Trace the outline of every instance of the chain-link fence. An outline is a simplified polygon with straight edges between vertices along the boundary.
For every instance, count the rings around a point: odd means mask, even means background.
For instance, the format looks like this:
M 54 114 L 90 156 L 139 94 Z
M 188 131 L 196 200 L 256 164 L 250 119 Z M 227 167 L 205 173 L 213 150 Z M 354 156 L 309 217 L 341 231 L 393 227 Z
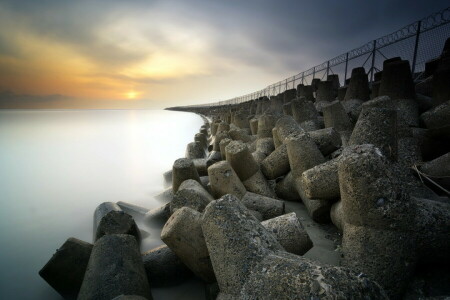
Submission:
M 296 88 L 297 84 L 311 84 L 312 80 L 316 78 L 323 80 L 327 79 L 328 75 L 335 74 L 339 75 L 340 84 L 344 85 L 346 80 L 350 77 L 352 69 L 358 67 L 364 67 L 371 83 L 374 78 L 374 74 L 382 69 L 383 61 L 390 58 L 399 56 L 404 60 L 409 60 L 411 65 L 412 72 L 415 80 L 421 80 L 421 75 L 425 68 L 425 62 L 440 55 L 446 39 L 450 36 L 450 7 L 441 11 L 430 15 L 420 20 L 406 26 L 392 33 L 371 41 L 357 48 L 347 52 L 309 69 L 270 85 L 263 89 L 255 92 L 223 101 L 193 106 L 218 106 L 230 104 L 236 104 L 256 99 L 263 96 L 274 96 L 288 89 Z

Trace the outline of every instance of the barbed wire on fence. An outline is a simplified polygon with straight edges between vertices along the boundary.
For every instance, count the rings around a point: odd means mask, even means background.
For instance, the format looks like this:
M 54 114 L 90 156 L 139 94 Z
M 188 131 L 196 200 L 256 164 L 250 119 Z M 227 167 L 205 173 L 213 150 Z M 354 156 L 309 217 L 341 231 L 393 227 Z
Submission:
M 359 47 L 337 56 L 311 68 L 272 84 L 260 90 L 227 100 L 218 101 L 211 103 L 186 106 L 187 107 L 216 106 L 220 106 L 232 104 L 236 104 L 249 101 L 265 96 L 270 97 L 285 91 L 291 86 L 296 89 L 295 84 L 308 84 L 307 79 L 312 76 L 311 81 L 321 72 L 324 72 L 319 80 L 330 74 L 338 74 L 342 72 L 334 72 L 333 68 L 345 64 L 343 83 L 347 80 L 347 73 L 352 70 L 348 66 L 351 62 L 366 55 L 368 56 L 363 63 L 358 66 L 364 66 L 370 61 L 370 67 L 367 74 L 370 75 L 369 80 L 372 83 L 375 71 L 381 70 L 376 66 L 381 64 L 376 60 L 377 54 L 386 59 L 390 57 L 407 55 L 406 51 L 412 51 L 412 58 L 411 67 L 413 75 L 421 66 L 424 70 L 424 62 L 435 57 L 436 50 L 431 51 L 427 54 L 421 54 L 420 62 L 417 59 L 421 45 L 420 40 L 421 35 L 446 25 L 450 25 L 450 6 L 440 11 L 425 17 L 413 23 L 407 25 L 391 33 L 368 42 Z M 389 51 L 389 46 L 400 45 L 411 38 L 415 38 L 407 50 L 402 53 L 399 50 Z M 435 35 L 427 37 L 426 43 L 438 42 L 445 42 L 445 37 L 442 41 L 436 31 Z M 447 37 L 450 37 L 450 26 L 446 26 L 448 33 Z

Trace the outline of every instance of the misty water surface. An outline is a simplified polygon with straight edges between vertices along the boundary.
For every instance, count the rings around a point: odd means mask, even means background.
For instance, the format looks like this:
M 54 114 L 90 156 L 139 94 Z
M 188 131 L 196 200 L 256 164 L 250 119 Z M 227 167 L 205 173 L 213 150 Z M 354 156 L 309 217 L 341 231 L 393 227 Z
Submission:
M 203 122 L 198 115 L 168 111 L 130 110 L 29 111 L 0 111 L 0 191 L 1 195 L 0 224 L 1 249 L 0 256 L 0 299 L 62 299 L 37 273 L 69 236 L 92 242 L 92 215 L 97 205 L 105 201 L 126 201 L 149 208 L 162 205 L 151 197 L 163 190 L 162 173 L 171 168 L 174 160 L 184 155 L 186 144 L 192 141 Z M 204 291 L 200 282 L 194 280 L 177 288 L 152 290 L 155 299 L 202 299 Z M 161 244 L 160 238 L 153 233 L 142 247 Z

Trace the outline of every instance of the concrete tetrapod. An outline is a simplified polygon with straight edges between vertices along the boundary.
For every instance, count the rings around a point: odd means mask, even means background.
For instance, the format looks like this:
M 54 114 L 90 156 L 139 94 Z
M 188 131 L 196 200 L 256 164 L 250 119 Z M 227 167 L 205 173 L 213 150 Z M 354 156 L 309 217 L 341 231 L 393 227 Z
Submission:
M 208 175 L 209 175 L 212 193 L 215 198 L 219 198 L 226 194 L 230 194 L 234 195 L 239 198 L 242 198 L 247 191 L 245 187 L 231 166 L 228 161 L 222 161 L 212 165 L 208 169 Z
M 249 209 L 261 213 L 263 220 L 265 220 L 277 217 L 285 213 L 285 204 L 283 201 L 253 193 L 248 191 L 241 200 L 244 205 Z
M 201 143 L 199 142 L 192 142 L 188 144 L 187 145 L 185 155 L 185 157 L 189 159 L 204 158 L 205 156 L 205 152 L 203 147 Z
M 262 225 L 270 232 L 274 234 L 276 238 L 283 247 L 287 252 L 299 255 L 303 255 L 314 246 L 308 234 L 296 216 L 295 212 L 291 212 L 293 213 L 286 214 L 261 222 Z
M 275 193 L 272 191 L 260 169 L 259 165 L 252 156 L 246 144 L 239 141 L 231 141 L 226 147 L 226 159 L 234 170 L 244 185 L 247 191 L 253 192 L 259 194 L 270 197 L 275 197 Z
M 372 144 L 379 148 L 385 156 L 389 157 L 393 161 L 397 160 L 398 137 L 397 136 L 397 112 L 393 110 L 381 108 L 365 108 L 361 113 L 350 138 L 349 145 Z
M 183 207 L 189 207 L 201 213 L 207 205 L 214 199 L 205 189 L 201 184 L 194 180 L 188 179 L 181 184 L 177 193 L 175 194 L 173 199 L 170 203 L 170 210 L 172 214 L 177 210 Z
M 275 117 L 271 115 L 263 115 L 258 118 L 258 123 L 257 137 L 260 138 L 272 137 L 272 128 L 274 127 L 275 123 Z
M 209 254 L 207 250 L 201 226 L 201 218 L 202 214 L 188 207 L 182 207 L 173 214 L 164 226 L 161 232 L 161 238 L 168 246 L 183 262 L 192 272 L 207 282 L 214 282 L 216 279 L 209 258 Z
M 311 298 L 318 299 L 360 299 L 366 297 L 373 299 L 387 299 L 382 289 L 376 284 L 365 278 L 358 277 L 357 274 L 346 269 L 337 267 L 319 266 L 308 260 L 285 252 L 274 236 L 261 225 L 236 198 L 231 195 L 227 195 L 210 203 L 205 211 L 202 223 L 202 227 L 214 270 L 221 293 L 218 299 L 307 299 Z
M 368 80 L 368 77 L 365 71 L 364 67 L 353 68 L 351 75 L 350 82 L 347 88 L 344 100 L 357 99 L 365 101 L 370 99 L 370 92 Z
M 416 261 L 414 236 L 410 233 L 410 226 L 414 224 L 415 214 L 414 204 L 402 189 L 401 184 L 388 160 L 379 149 L 372 145 L 358 145 L 346 149 L 340 162 L 338 168 L 342 207 L 345 222 L 342 246 L 344 256 L 342 261 L 344 265 L 366 274 L 372 279 L 381 284 L 392 298 L 399 298 L 411 275 Z
M 192 160 L 185 158 L 180 158 L 175 161 L 173 165 L 172 180 L 172 188 L 174 193 L 176 193 L 181 183 L 188 179 L 192 179 L 200 182 L 200 178 Z
M 137 241 L 133 236 L 120 234 L 106 235 L 101 238 L 94 244 L 82 285 L 78 297 L 79 300 L 92 299 L 105 300 L 109 300 L 121 295 L 134 295 L 141 296 L 147 299 L 152 299 L 149 285 Z
M 65 299 L 76 299 L 82 283 L 92 250 L 93 245 L 89 243 L 73 238 L 69 238 L 55 253 L 42 269 L 39 271 L 39 275 Z
M 102 218 L 97 228 L 95 236 L 94 243 L 96 241 L 105 235 L 116 234 L 124 234 L 131 235 L 135 237 L 139 244 L 141 240 L 141 237 L 139 229 L 134 220 L 132 216 L 122 211 L 110 211 Z
M 181 283 L 192 277 L 193 274 L 178 257 L 167 245 L 162 245 L 146 252 L 142 254 L 145 271 L 151 287 L 158 287 L 173 286 Z
M 277 148 L 268 156 L 261 162 L 261 170 L 267 179 L 275 179 L 279 177 L 288 173 L 290 169 L 287 148 L 285 143 Z

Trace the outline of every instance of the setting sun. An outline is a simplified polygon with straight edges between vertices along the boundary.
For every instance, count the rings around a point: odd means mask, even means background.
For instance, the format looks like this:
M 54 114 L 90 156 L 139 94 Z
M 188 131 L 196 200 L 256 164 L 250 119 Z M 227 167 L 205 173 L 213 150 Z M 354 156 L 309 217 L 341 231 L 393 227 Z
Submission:
M 137 97 L 138 93 L 134 91 L 130 91 L 126 93 L 126 97 L 129 99 L 135 99 Z

